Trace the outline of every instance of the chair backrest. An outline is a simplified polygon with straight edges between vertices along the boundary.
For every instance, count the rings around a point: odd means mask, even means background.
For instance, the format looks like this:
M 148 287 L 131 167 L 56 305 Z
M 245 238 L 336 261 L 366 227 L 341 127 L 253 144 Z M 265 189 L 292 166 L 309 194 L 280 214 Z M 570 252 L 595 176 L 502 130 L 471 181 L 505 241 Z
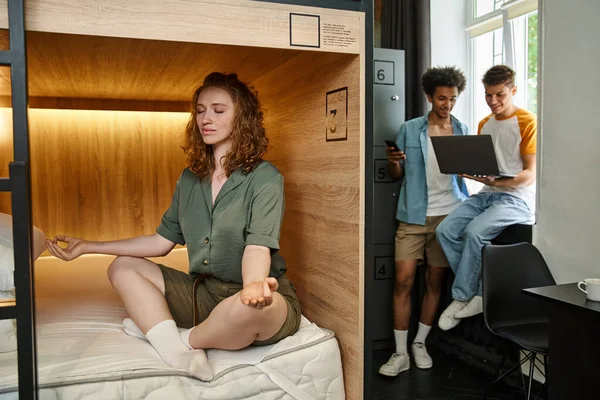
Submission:
M 534 245 L 528 243 L 521 243 L 510 245 L 488 245 L 483 248 L 482 259 L 483 305 L 484 320 L 488 328 L 493 332 L 495 328 L 514 324 L 544 322 L 548 320 L 548 310 L 545 302 L 522 293 L 521 289 L 536 287 L 554 285 L 555 282 L 543 257 Z

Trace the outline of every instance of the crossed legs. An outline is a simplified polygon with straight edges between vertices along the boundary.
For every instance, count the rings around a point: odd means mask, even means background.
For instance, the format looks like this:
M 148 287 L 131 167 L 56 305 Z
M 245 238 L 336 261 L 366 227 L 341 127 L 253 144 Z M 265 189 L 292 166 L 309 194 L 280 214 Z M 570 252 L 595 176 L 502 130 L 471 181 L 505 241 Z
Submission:
M 184 369 L 200 379 L 210 380 L 212 375 L 203 350 L 190 350 L 195 349 L 217 348 L 232 350 L 243 348 L 258 340 L 265 340 L 275 335 L 285 322 L 287 315 L 287 302 L 278 292 L 273 293 L 273 304 L 262 309 L 251 308 L 242 303 L 238 293 L 220 302 L 213 310 L 207 319 L 195 327 L 180 333 L 176 326 L 165 299 L 165 284 L 161 270 L 156 264 L 144 258 L 128 257 L 117 257 L 108 269 L 109 280 L 121 298 L 132 320 L 124 321 L 125 332 L 139 337 L 144 335 L 150 341 L 164 361 L 175 368 Z

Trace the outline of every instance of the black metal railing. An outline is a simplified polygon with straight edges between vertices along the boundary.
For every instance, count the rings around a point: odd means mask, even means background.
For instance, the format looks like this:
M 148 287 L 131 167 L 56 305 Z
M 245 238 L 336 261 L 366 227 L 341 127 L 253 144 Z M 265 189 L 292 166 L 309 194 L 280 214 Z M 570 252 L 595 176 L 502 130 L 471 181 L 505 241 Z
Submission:
M 16 300 L 14 305 L 0 307 L 0 319 L 17 319 L 18 371 L 19 400 L 37 399 L 37 369 L 35 323 L 34 281 L 32 251 L 32 225 L 30 187 L 31 178 L 29 166 L 30 151 L 29 146 L 28 117 L 27 111 L 28 105 L 27 67 L 24 9 L 24 0 L 8 0 L 8 7 L 10 50 L 0 51 L 0 65 L 11 67 L 11 74 L 14 156 L 9 165 L 9 178 L 0 178 L 0 191 L 10 191 L 12 204 L 14 260 L 15 264 L 14 279 Z

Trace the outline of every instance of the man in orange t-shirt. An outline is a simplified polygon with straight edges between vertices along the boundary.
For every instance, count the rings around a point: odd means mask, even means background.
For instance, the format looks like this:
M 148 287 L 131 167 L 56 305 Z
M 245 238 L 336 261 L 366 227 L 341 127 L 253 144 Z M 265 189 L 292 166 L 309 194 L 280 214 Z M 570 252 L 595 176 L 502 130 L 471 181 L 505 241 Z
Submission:
M 436 229 L 436 236 L 446 255 L 455 276 L 452 291 L 453 302 L 442 314 L 438 323 L 442 330 L 452 329 L 462 319 L 482 312 L 481 257 L 482 248 L 509 226 L 515 224 L 533 224 L 535 200 L 537 115 L 515 105 L 512 100 L 517 90 L 515 83 L 515 72 L 507 66 L 499 65 L 491 68 L 484 75 L 482 80 L 485 90 L 486 101 L 492 113 L 481 121 L 478 127 L 478 134 L 488 134 L 492 137 L 501 175 L 514 175 L 514 178 L 501 178 L 464 176 L 485 184 L 480 192 L 471 196 L 444 219 Z

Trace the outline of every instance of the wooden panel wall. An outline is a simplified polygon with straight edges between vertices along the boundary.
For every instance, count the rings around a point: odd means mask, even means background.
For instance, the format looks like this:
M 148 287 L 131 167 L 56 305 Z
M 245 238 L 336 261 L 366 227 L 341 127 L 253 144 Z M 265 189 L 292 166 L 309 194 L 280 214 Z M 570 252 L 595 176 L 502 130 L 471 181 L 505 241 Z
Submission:
M 71 35 L 41 32 L 27 32 L 29 95 L 38 100 L 30 104 L 35 107 L 48 105 L 47 97 L 67 99 L 61 103 L 78 107 L 74 99 L 83 98 L 89 106 L 102 108 L 112 100 L 137 100 L 141 102 L 182 102 L 189 103 L 195 90 L 210 72 L 236 72 L 241 79 L 252 81 L 298 54 L 298 50 L 228 46 L 200 43 L 173 42 L 79 35 Z M 0 72 L 0 96 L 10 96 L 10 67 L 1 67 Z M 8 30 L 0 30 L 0 48 L 7 48 L 9 44 Z M 110 107 L 129 106 L 125 102 L 117 103 Z M 163 111 L 172 111 L 171 107 Z
M 319 325 L 335 331 L 342 353 L 347 399 L 362 399 L 363 353 L 363 339 L 360 320 L 362 313 L 362 228 L 360 215 L 361 189 L 360 66 L 360 57 L 329 54 L 317 58 L 309 54 L 303 54 L 257 80 L 256 85 L 262 89 L 262 100 L 266 113 L 266 124 L 271 146 L 268 157 L 284 174 L 286 194 L 286 210 L 282 231 L 281 247 L 288 264 L 290 278 L 297 288 L 305 316 Z M 348 86 L 348 141 L 326 142 L 325 110 L 326 92 Z
M 25 5 L 26 30 L 50 32 L 171 41 L 194 42 L 277 48 L 293 48 L 290 37 L 290 12 L 310 15 L 293 18 L 296 22 L 292 27 L 293 43 L 310 45 L 312 51 L 321 52 L 359 53 L 361 33 L 360 17 L 365 13 L 348 11 L 246 0 L 169 1 L 161 0 L 104 0 L 100 3 L 96 0 L 26 0 Z M 8 28 L 6 1 L 0 3 L 0 28 Z
M 183 132 L 189 113 L 180 113 L 29 109 L 32 177 L 32 202 L 33 222 L 49 236 L 64 234 L 95 240 L 109 240 L 153 233 L 163 213 L 170 204 L 176 181 L 184 166 L 184 156 L 180 147 Z M 11 109 L 0 108 L 0 175 L 8 177 L 8 163 L 13 158 Z M 10 197 L 5 195 L 0 200 L 0 211 L 10 213 Z

